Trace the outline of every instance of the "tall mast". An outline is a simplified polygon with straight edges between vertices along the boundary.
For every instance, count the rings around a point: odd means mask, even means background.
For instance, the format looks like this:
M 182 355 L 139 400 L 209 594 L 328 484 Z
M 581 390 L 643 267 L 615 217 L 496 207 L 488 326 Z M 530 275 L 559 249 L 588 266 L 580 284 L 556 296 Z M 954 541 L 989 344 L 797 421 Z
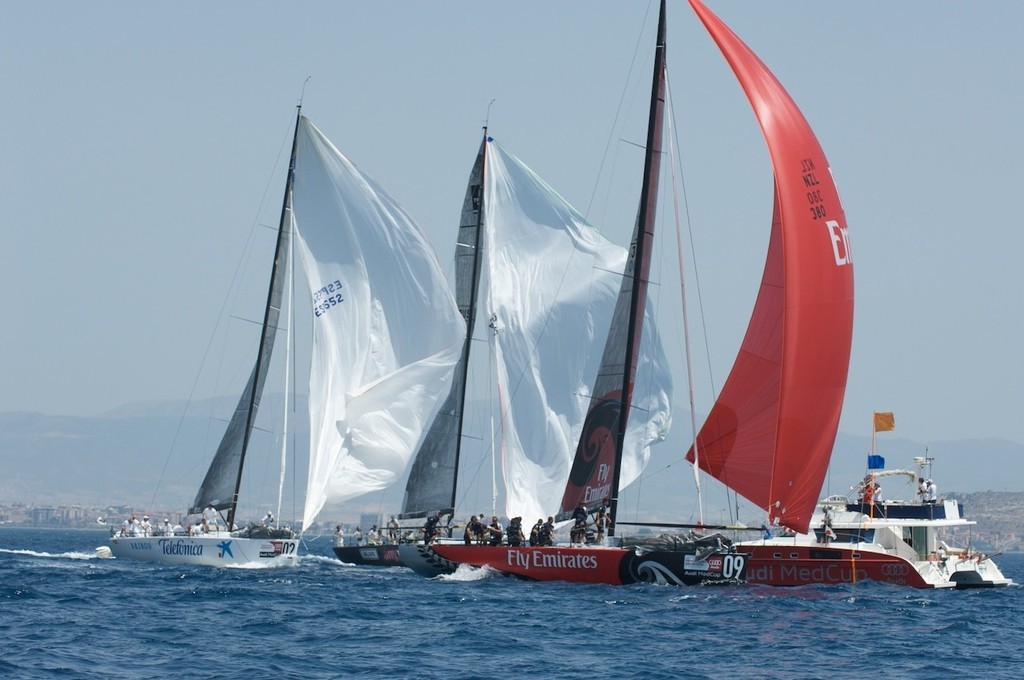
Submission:
M 641 343 L 655 219 L 662 148 L 662 125 L 665 96 L 665 4 L 662 0 L 660 8 L 641 196 L 633 235 L 590 403 L 557 516 L 560 521 L 575 516 L 580 505 L 590 512 L 607 500 L 613 524 L 615 520 L 626 431 Z
M 487 125 L 483 129 L 483 138 L 481 143 L 480 158 L 481 168 L 479 182 L 473 188 L 476 194 L 472 203 L 476 213 L 475 230 L 475 239 L 473 245 L 472 280 L 467 308 L 462 311 L 466 322 L 467 334 L 462 356 L 461 367 L 463 374 L 461 378 L 462 388 L 459 400 L 457 423 L 457 434 L 455 442 L 454 473 L 451 494 L 451 506 L 453 513 L 456 506 L 457 486 L 466 396 L 466 377 L 474 324 L 476 314 L 482 252 L 482 233 L 484 224 L 487 146 Z
M 457 491 L 457 481 L 462 437 L 469 359 L 476 312 L 481 264 L 482 229 L 484 220 L 484 169 L 487 141 L 487 129 L 485 125 L 482 143 L 470 174 L 461 214 L 455 253 L 455 290 L 456 304 L 466 323 L 466 333 L 461 356 L 453 374 L 449 392 L 422 442 L 410 469 L 400 519 L 407 519 L 425 516 L 438 510 L 444 514 L 454 513 Z
M 660 4 L 657 41 L 655 54 L 642 188 L 636 229 L 630 255 L 633 262 L 633 277 L 625 355 L 627 364 L 623 372 L 622 395 L 622 410 L 616 433 L 615 461 L 609 510 L 612 522 L 608 535 L 614 537 L 614 522 L 616 516 L 623 450 L 642 331 L 651 258 L 651 248 L 654 232 L 662 151 L 663 114 L 665 97 L 666 8 L 664 0 Z
M 286 241 L 285 234 L 290 230 L 291 196 L 294 177 L 297 147 L 297 137 L 299 124 L 301 117 L 301 103 L 297 108 L 289 166 L 281 211 L 273 264 L 270 280 L 258 352 L 258 359 L 254 369 L 248 403 L 247 419 L 244 431 L 238 471 L 227 519 L 228 530 L 233 529 L 245 460 L 259 398 L 260 377 L 268 362 L 263 356 L 264 350 L 270 336 L 276 332 L 276 327 L 271 327 L 270 319 L 275 301 L 275 285 L 280 274 L 282 253 Z

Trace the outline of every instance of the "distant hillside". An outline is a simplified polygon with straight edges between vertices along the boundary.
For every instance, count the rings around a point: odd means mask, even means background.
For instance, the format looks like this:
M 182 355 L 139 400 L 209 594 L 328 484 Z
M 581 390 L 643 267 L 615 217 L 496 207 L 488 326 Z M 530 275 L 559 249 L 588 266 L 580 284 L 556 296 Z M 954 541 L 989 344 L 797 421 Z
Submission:
M 969 530 L 957 529 L 954 534 L 959 543 L 965 544 L 969 541 L 980 549 L 991 551 L 1024 551 L 1024 493 L 991 491 L 967 493 L 958 491 L 951 491 L 947 496 L 963 502 L 965 515 L 978 524 Z
M 164 507 L 184 507 L 192 500 L 235 401 L 231 400 L 193 404 L 189 416 L 182 418 L 184 404 L 173 401 L 126 405 L 101 416 L 83 418 L 18 412 L 0 413 L 0 501 L 62 504 L 77 503 L 101 506 L 117 502 L 145 506 L 155 501 Z M 929 442 L 928 455 L 934 458 L 933 475 L 943 494 L 954 488 L 968 495 L 983 491 L 1021 491 L 1024 483 L 1018 472 L 1024 459 L 1024 445 L 996 439 Z M 622 494 L 621 511 L 650 519 L 695 517 L 696 507 L 692 468 L 681 459 L 689 446 L 688 414 L 677 410 L 670 440 L 656 446 L 645 476 Z M 863 476 L 870 438 L 839 433 L 825 493 L 844 493 Z M 280 444 L 267 431 L 254 434 L 254 453 L 247 473 L 247 487 L 272 488 L 276 498 Z M 461 487 L 475 489 L 475 496 L 464 504 L 466 514 L 490 509 L 490 462 L 477 456 L 476 469 L 463 469 Z M 876 446 L 890 467 L 912 467 L 914 456 L 924 455 L 926 444 L 886 436 Z M 396 510 L 405 487 L 403 482 L 386 493 L 346 504 L 351 513 L 367 510 L 389 512 Z M 706 521 L 730 518 L 725 493 L 713 480 L 704 479 Z M 286 494 L 301 506 L 306 460 L 301 456 L 290 464 Z M 299 451 L 306 450 L 307 425 L 301 415 L 292 417 L 291 429 Z M 263 413 L 280 410 L 280 399 L 264 398 Z M 971 514 L 982 509 L 968 507 Z
M 3 461 L 4 474 L 0 478 L 0 497 L 27 502 L 109 502 L 113 493 L 130 496 L 124 500 L 141 501 L 146 493 L 152 493 L 167 451 L 167 443 L 173 439 L 176 422 L 166 417 L 141 413 L 133 416 L 83 418 L 25 413 L 2 413 L 0 417 L 0 457 Z
M 113 503 L 149 506 L 157 493 L 164 507 L 182 507 L 192 501 L 235 403 L 206 402 L 192 405 L 191 414 L 183 418 L 184 404 L 180 401 L 125 405 L 114 411 L 90 418 L 55 416 L 21 412 L 0 413 L 0 459 L 3 463 L 3 474 L 0 478 L 0 499 L 35 503 L 104 505 Z M 258 430 L 254 432 L 254 452 L 264 448 L 270 455 L 253 457 L 253 471 L 260 471 L 260 457 L 279 460 L 274 436 Z M 307 437 L 304 422 L 296 425 L 296 436 Z M 264 409 L 276 407 L 273 399 L 264 400 Z
M 1024 490 L 1024 477 L 1014 473 L 1024 468 L 1024 445 L 996 439 L 931 442 L 927 444 L 927 455 L 933 459 L 932 474 L 942 495 L 955 488 L 963 494 L 994 490 L 1005 492 Z M 675 427 L 667 440 L 653 448 L 651 460 L 641 480 L 623 492 L 619 508 L 634 513 L 637 519 L 665 521 L 695 521 L 699 518 L 692 468 L 682 459 L 689 447 L 689 432 Z M 871 438 L 839 432 L 822 495 L 848 494 L 865 474 Z M 702 476 L 705 522 L 760 522 L 760 513 L 741 500 L 739 516 L 729 510 L 735 502 L 718 481 Z M 887 436 L 876 441 L 876 452 L 884 456 L 888 468 L 914 469 L 914 457 L 925 455 L 926 444 Z M 675 422 L 687 422 L 689 414 L 676 412 Z M 901 489 L 882 489 L 895 496 L 901 494 Z M 648 500 L 653 498 L 659 500 L 653 507 Z

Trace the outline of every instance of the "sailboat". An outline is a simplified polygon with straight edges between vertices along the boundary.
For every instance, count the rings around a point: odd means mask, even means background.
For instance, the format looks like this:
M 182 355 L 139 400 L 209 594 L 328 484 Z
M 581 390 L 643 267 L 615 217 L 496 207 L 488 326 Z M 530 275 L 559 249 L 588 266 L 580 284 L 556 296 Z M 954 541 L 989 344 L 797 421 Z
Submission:
M 628 251 L 606 239 L 525 164 L 485 131 L 466 191 L 456 257 L 456 298 L 470 325 L 476 309 L 474 292 L 483 271 L 486 275 L 486 299 L 495 370 L 501 396 L 500 445 L 506 514 L 545 518 L 561 497 L 590 399 L 590 380 L 598 372 L 604 340 L 602 332 L 609 328 Z M 453 392 L 427 437 L 409 476 L 402 517 L 449 515 L 457 509 L 460 440 L 463 436 L 459 412 L 464 402 L 465 377 L 453 380 Z M 651 445 L 664 438 L 670 419 L 671 381 L 663 348 L 653 326 L 639 347 L 639 362 L 645 379 L 634 395 L 647 417 L 631 422 L 625 447 L 637 470 L 643 467 Z M 418 542 L 398 546 L 402 564 L 428 576 L 452 571 L 458 566 L 441 559 L 430 547 Z
M 943 539 L 950 531 L 976 525 L 965 516 L 963 502 L 939 496 L 931 478 L 934 459 L 926 455 L 913 457 L 914 469 L 885 468 L 885 457 L 874 452 L 875 433 L 895 428 L 893 413 L 873 413 L 872 452 L 868 457 L 867 472 L 846 494 L 831 495 L 819 502 L 808 528 L 798 532 L 783 524 L 759 541 L 746 541 L 737 546 L 750 555 L 749 581 L 778 587 L 820 584 L 849 584 L 871 581 L 918 588 L 987 588 L 1012 585 L 1014 581 L 1004 576 L 991 555 L 970 546 L 952 546 Z
M 611 324 L 574 459 L 560 497 L 559 520 L 567 519 L 575 510 L 585 518 L 607 503 L 612 523 L 610 537 L 614 537 L 614 521 L 619 488 L 630 480 L 623 477 L 628 428 L 644 332 L 653 333 L 644 323 L 662 151 L 663 110 L 665 99 L 665 3 L 661 2 L 640 206 L 631 246 L 615 304 Z M 573 545 L 481 545 L 438 543 L 430 547 L 441 565 L 464 564 L 491 569 L 527 579 L 618 584 L 647 581 L 682 584 L 742 581 L 747 556 L 732 549 L 726 536 L 717 534 L 673 541 L 670 546 L 659 545 L 606 547 L 575 541 Z
M 310 450 L 303 527 L 309 529 L 324 506 L 390 485 L 405 468 L 437 407 L 461 350 L 465 327 L 431 246 L 414 222 L 394 200 L 341 153 L 298 109 L 259 350 L 251 375 L 190 511 L 204 514 L 204 530 L 177 536 L 114 536 L 109 547 L 114 556 L 176 564 L 214 565 L 250 564 L 279 565 L 296 561 L 299 541 L 290 531 L 260 527 L 234 530 L 244 463 L 278 330 L 285 285 L 284 270 L 292 249 L 297 253 L 309 289 L 301 296 L 312 324 L 309 388 Z
M 775 176 L 775 200 L 767 261 L 752 316 L 736 362 L 686 458 L 767 513 L 763 539 L 738 543 L 738 549 L 749 555 L 748 582 L 785 586 L 872 580 L 921 588 L 986 587 L 1010 584 L 987 554 L 946 545 L 937 535 L 940 529 L 970 525 L 957 501 L 917 498 L 884 502 L 874 497 L 831 496 L 819 502 L 838 427 L 849 366 L 853 318 L 853 264 L 845 215 L 828 161 L 805 118 L 777 79 L 737 36 L 697 0 L 689 1 L 731 66 L 753 108 L 767 142 Z M 854 490 L 872 489 L 876 479 L 908 478 L 912 490 L 927 458 L 917 458 L 918 470 L 883 470 L 882 457 L 870 456 L 868 475 Z

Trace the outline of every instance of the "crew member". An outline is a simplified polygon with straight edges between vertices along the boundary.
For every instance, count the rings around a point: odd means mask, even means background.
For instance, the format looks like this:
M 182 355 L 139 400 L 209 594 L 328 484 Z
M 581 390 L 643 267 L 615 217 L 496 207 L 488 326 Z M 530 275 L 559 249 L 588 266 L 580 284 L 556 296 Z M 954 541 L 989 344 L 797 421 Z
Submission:
M 503 536 L 503 532 L 497 516 L 492 516 L 491 524 L 487 528 L 489 536 L 489 545 L 494 546 L 500 545 Z

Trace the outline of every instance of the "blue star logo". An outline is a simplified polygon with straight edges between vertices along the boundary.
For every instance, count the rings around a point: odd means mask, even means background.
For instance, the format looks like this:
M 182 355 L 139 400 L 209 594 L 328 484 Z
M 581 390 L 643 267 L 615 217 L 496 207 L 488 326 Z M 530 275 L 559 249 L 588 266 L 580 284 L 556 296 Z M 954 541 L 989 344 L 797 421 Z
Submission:
M 233 554 L 231 548 L 231 540 L 225 540 L 217 545 L 218 550 L 220 551 L 218 556 L 221 557 L 227 556 L 233 558 Z

